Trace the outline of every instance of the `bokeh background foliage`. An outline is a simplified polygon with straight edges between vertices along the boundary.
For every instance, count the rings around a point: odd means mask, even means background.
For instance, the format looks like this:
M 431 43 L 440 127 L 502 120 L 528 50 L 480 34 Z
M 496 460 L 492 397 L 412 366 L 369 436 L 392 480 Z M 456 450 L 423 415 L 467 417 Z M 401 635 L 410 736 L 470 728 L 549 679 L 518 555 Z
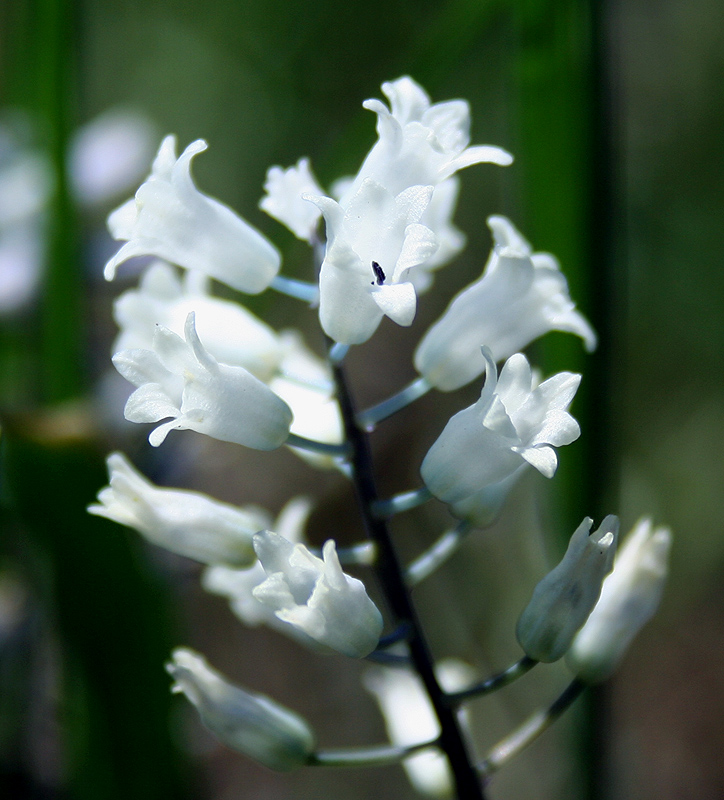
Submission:
M 303 773 L 282 781 L 200 740 L 192 755 L 171 706 L 162 664 L 171 646 L 184 641 L 206 649 L 219 667 L 307 713 L 328 734 L 368 742 L 383 735 L 373 710 L 356 696 L 356 673 L 335 660 L 318 665 L 268 633 L 238 631 L 222 605 L 197 593 L 193 567 L 160 558 L 116 526 L 86 515 L 84 508 L 104 481 L 103 454 L 120 442 L 152 476 L 169 483 L 181 481 L 230 500 L 280 506 L 286 495 L 249 475 L 268 469 L 267 462 L 211 447 L 216 467 L 189 471 L 190 457 L 172 446 L 150 455 L 136 432 L 106 430 L 94 399 L 113 335 L 109 306 L 119 287 L 102 284 L 96 239 L 105 211 L 81 214 L 70 201 L 62 157 L 73 129 L 114 105 L 148 113 L 160 132 L 176 132 L 182 146 L 202 135 L 211 145 L 194 167 L 200 187 L 230 204 L 281 245 L 289 274 L 307 275 L 307 250 L 256 208 L 267 166 L 309 155 L 323 184 L 354 169 L 373 139 L 373 117 L 359 103 L 378 94 L 381 81 L 409 72 L 438 100 L 460 95 L 472 103 L 474 141 L 501 144 L 516 154 L 513 168 L 476 168 L 465 173 L 457 223 L 469 236 L 468 250 L 426 296 L 414 336 L 443 308 L 447 298 L 480 271 L 490 244 L 483 220 L 491 213 L 509 214 L 537 248 L 558 254 L 577 300 L 603 337 L 596 356 L 584 358 L 579 343 L 553 333 L 536 348 L 544 369 L 582 369 L 585 383 L 574 409 L 585 435 L 564 453 L 554 486 L 532 486 L 497 529 L 466 551 L 466 564 L 480 564 L 479 577 L 460 588 L 440 579 L 419 600 L 426 613 L 452 613 L 454 622 L 431 621 L 441 656 L 459 652 L 494 669 L 517 655 L 509 625 L 499 641 L 485 632 L 492 616 L 505 620 L 506 585 L 519 581 L 518 603 L 581 516 L 619 511 L 626 527 L 648 511 L 674 528 L 677 538 L 667 602 L 612 686 L 511 768 L 492 788 L 492 797 L 715 797 L 723 794 L 721 670 L 717 661 L 724 621 L 720 576 L 722 568 L 724 272 L 721 268 L 724 167 L 721 148 L 724 35 L 714 0 L 588 3 L 571 0 L 393 0 L 342 5 L 330 0 L 221 0 L 202 5 L 185 0 L 14 0 L 0 6 L 0 102 L 32 119 L 34 143 L 49 153 L 56 178 L 49 216 L 45 282 L 35 304 L 0 319 L 1 479 L 3 525 L 0 571 L 22 587 L 19 623 L 0 644 L 0 795 L 10 797 L 118 798 L 377 796 L 409 795 L 398 770 L 375 775 Z M 409 372 L 389 351 L 413 340 L 386 326 L 357 366 L 361 396 L 380 397 L 388 389 L 378 364 Z M 422 454 L 432 438 L 430 415 L 459 408 L 460 400 L 437 398 L 407 419 L 410 452 Z M 279 325 L 298 324 L 299 309 L 263 296 L 250 302 Z M 320 531 L 348 500 L 331 480 L 318 482 L 330 511 L 318 517 Z M 505 721 L 536 706 L 533 690 L 493 709 Z M 317 485 L 289 456 L 273 468 L 308 491 Z M 350 732 L 324 728 L 326 716 L 348 717 Z M 545 531 L 549 538 L 532 546 L 513 530 Z M 384 440 L 379 453 L 392 466 L 400 466 Z M 534 687 L 553 693 L 556 673 Z

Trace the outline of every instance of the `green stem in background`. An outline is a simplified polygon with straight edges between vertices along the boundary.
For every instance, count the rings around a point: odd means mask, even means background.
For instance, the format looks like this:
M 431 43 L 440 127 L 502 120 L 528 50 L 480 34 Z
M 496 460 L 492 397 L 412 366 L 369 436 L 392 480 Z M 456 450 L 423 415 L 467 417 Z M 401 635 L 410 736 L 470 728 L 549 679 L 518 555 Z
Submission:
M 520 726 L 494 746 L 482 762 L 480 770 L 484 776 L 488 776 L 499 769 L 519 753 L 539 736 L 563 714 L 587 686 L 575 679 L 564 691 L 549 708 L 535 713 Z
M 446 703 L 444 693 L 436 678 L 433 659 L 406 586 L 404 572 L 396 553 L 385 520 L 379 519 L 373 512 L 374 504 L 379 500 L 368 434 L 357 425 L 354 406 L 343 369 L 338 363 L 333 368 L 347 440 L 352 450 L 351 463 L 353 480 L 364 523 L 368 534 L 378 549 L 377 574 L 391 609 L 400 623 L 410 626 L 407 641 L 412 663 L 425 688 L 440 725 L 439 747 L 447 756 L 455 782 L 458 800 L 481 800 L 485 798 L 480 779 L 472 763 L 456 711 Z
M 76 31 L 75 4 L 66 0 L 36 0 L 34 7 L 34 39 L 33 56 L 35 61 L 37 118 L 41 127 L 41 140 L 49 154 L 55 189 L 48 206 L 49 221 L 46 264 L 41 309 L 40 383 L 41 399 L 48 403 L 60 402 L 81 395 L 85 385 L 83 343 L 83 323 L 86 317 L 83 310 L 82 259 L 80 253 L 77 221 L 66 168 L 66 158 L 70 136 L 77 122 L 76 105 Z

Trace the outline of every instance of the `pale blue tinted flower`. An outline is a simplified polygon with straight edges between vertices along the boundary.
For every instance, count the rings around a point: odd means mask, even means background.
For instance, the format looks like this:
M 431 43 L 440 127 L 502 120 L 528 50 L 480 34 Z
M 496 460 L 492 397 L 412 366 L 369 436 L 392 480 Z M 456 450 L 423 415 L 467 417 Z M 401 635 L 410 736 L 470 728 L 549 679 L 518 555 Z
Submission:
M 223 744 L 246 755 L 271 769 L 285 771 L 301 766 L 307 762 L 315 747 L 315 737 L 307 722 L 298 715 L 264 695 L 250 692 L 232 684 L 210 666 L 202 656 L 188 648 L 178 648 L 172 652 L 172 660 L 165 667 L 174 680 L 172 692 L 183 693 L 196 708 L 204 724 Z
M 427 332 L 418 346 L 414 358 L 416 368 L 433 386 L 446 392 L 457 389 L 477 377 L 486 368 L 479 347 L 488 346 L 496 362 L 507 358 L 540 336 L 552 330 L 571 332 L 581 337 L 589 351 L 595 348 L 596 336 L 588 322 L 576 309 L 569 296 L 566 282 L 555 259 L 548 254 L 532 252 L 528 243 L 505 217 L 489 217 L 488 222 L 496 242 L 482 276 L 454 298 L 443 315 Z
M 177 160 L 175 152 L 175 137 L 169 135 L 163 141 L 154 161 L 151 174 L 133 198 L 109 215 L 108 226 L 114 238 L 128 241 L 106 265 L 104 274 L 108 280 L 113 278 L 118 265 L 135 256 L 153 255 L 189 269 L 196 269 L 240 291 L 255 294 L 266 289 L 278 272 L 280 265 L 280 254 L 265 237 L 225 205 L 199 192 L 192 179 L 190 170 L 193 157 L 207 148 L 203 139 L 190 144 Z
M 269 526 L 268 515 L 257 509 L 242 509 L 215 500 L 199 492 L 158 487 L 149 481 L 134 468 L 122 453 L 113 453 L 108 457 L 109 485 L 98 493 L 98 503 L 89 506 L 87 511 L 135 529 L 152 543 L 176 553 L 206 564 L 223 564 L 235 567 L 245 567 L 257 562 L 252 542 L 253 534 Z
M 519 643 L 528 656 L 538 661 L 551 662 L 560 659 L 569 648 L 574 636 L 584 623 L 598 600 L 604 578 L 612 569 L 619 528 L 619 520 L 612 515 L 605 518 L 597 530 L 591 534 L 592 519 L 586 518 L 573 534 L 566 552 L 560 563 L 537 584 L 530 601 L 518 620 L 516 632 Z
M 514 474 L 526 461 L 547 477 L 552 477 L 557 467 L 557 456 L 553 447 L 571 443 L 581 434 L 578 424 L 566 411 L 580 383 L 580 375 L 565 372 L 557 374 L 535 387 L 529 363 L 523 354 L 514 354 L 505 364 L 498 379 L 490 350 L 483 348 L 487 374 L 486 381 L 479 400 L 473 405 L 454 415 L 426 455 L 421 468 L 422 479 L 433 494 L 447 503 L 455 504 Z
M 352 657 L 362 658 L 375 649 L 382 631 L 383 621 L 380 613 L 368 595 L 362 582 L 342 572 L 333 540 L 327 541 L 323 548 L 323 559 L 316 557 L 303 544 L 294 544 L 275 533 L 265 531 L 254 536 L 254 545 L 259 559 L 267 575 L 267 579 L 253 590 L 254 597 L 274 610 L 278 618 L 298 628 L 321 644 Z
M 566 658 L 567 664 L 580 680 L 590 683 L 597 683 L 607 679 L 614 671 L 637 633 L 653 615 L 659 606 L 668 570 L 668 556 L 672 539 L 671 531 L 665 527 L 653 528 L 651 519 L 642 519 L 626 537 L 614 562 L 613 571 L 604 582 L 600 597 L 586 623 L 575 638 Z
M 288 406 L 265 385 L 243 368 L 221 364 L 205 350 L 195 331 L 194 315 L 190 312 L 185 325 L 185 340 L 166 328 L 157 327 L 153 350 L 128 350 L 115 354 L 113 363 L 121 374 L 137 387 L 126 403 L 125 417 L 132 422 L 157 422 L 171 416 L 171 421 L 162 424 L 152 431 L 148 439 L 153 446 L 159 446 L 172 429 L 190 429 L 219 439 L 263 450 L 276 449 L 287 440 L 293 415 Z

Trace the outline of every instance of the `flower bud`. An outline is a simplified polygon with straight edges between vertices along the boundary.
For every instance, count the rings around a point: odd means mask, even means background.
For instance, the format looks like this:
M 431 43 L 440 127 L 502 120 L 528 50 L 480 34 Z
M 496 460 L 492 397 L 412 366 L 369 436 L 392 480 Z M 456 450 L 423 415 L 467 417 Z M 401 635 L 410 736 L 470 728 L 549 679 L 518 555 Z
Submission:
M 584 623 L 598 600 L 604 578 L 611 571 L 617 542 L 619 523 L 617 517 L 610 515 L 604 519 L 597 531 L 590 533 L 592 522 L 590 518 L 584 519 L 572 536 L 567 550 L 561 562 L 536 586 L 531 600 L 517 622 L 516 635 L 522 648 L 529 657 L 541 662 L 552 662 L 562 657 L 570 646 L 574 636 Z
M 672 539 L 671 531 L 664 527 L 652 529 L 651 519 L 642 519 L 626 538 L 615 560 L 613 572 L 604 582 L 600 598 L 585 624 L 575 638 L 566 658 L 567 664 L 580 680 L 589 683 L 600 683 L 612 674 L 636 634 L 653 615 L 659 605 L 668 569 L 668 555 Z
M 318 642 L 351 657 L 362 658 L 376 648 L 383 627 L 383 620 L 379 611 L 367 594 L 363 583 L 343 572 L 337 555 L 334 541 L 328 540 L 323 547 L 323 560 L 316 557 L 302 544 L 293 544 L 280 535 L 266 530 L 254 536 L 254 546 L 258 557 L 267 575 L 267 579 L 253 590 L 254 597 L 274 610 L 278 618 L 300 629 Z
M 285 771 L 301 766 L 307 761 L 315 746 L 315 737 L 307 722 L 293 712 L 263 695 L 249 692 L 230 683 L 211 667 L 201 655 L 187 648 L 178 648 L 172 652 L 172 661 L 165 666 L 175 681 L 171 691 L 183 693 L 196 708 L 204 725 L 225 745 L 243 753 L 271 769 Z
M 135 256 L 154 255 L 188 269 L 196 269 L 240 291 L 255 294 L 267 288 L 279 270 L 281 259 L 275 247 L 259 232 L 222 203 L 201 193 L 194 184 L 190 170 L 193 157 L 207 148 L 203 140 L 194 141 L 177 160 L 175 136 L 166 136 L 154 161 L 151 174 L 133 198 L 114 211 L 108 218 L 108 225 L 113 238 L 128 241 L 105 266 L 105 276 L 109 281 L 113 278 L 118 265 Z
M 88 506 L 88 511 L 135 529 L 152 543 L 205 564 L 222 564 L 235 567 L 248 567 L 257 561 L 252 542 L 253 534 L 269 526 L 268 516 L 259 510 L 244 510 L 212 499 L 201 493 L 184 490 L 161 488 L 153 484 L 140 474 L 121 453 L 113 453 L 108 457 L 109 485 L 98 493 L 99 503 Z

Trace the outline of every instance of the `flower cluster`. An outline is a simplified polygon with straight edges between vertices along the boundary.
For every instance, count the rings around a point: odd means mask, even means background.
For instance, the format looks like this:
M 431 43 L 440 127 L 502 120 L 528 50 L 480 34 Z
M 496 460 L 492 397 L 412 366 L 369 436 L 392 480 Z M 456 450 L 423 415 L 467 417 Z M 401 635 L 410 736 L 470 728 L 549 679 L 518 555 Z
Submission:
M 318 750 L 310 724 L 270 699 L 232 685 L 191 649 L 176 649 L 167 669 L 208 727 L 223 742 L 271 768 L 285 770 L 305 764 L 382 763 L 402 759 L 419 791 L 437 796 L 456 786 L 460 796 L 483 797 L 468 750 L 463 701 L 513 680 L 537 662 L 567 658 L 577 686 L 607 678 L 638 628 L 652 615 L 661 594 L 670 535 L 641 522 L 615 561 L 619 522 L 607 516 L 594 533 L 587 517 L 575 532 L 563 560 L 538 585 L 515 630 L 524 655 L 517 664 L 492 679 L 476 683 L 470 668 L 456 669 L 454 686 L 431 659 L 408 589 L 443 563 L 469 531 L 487 527 L 499 514 L 513 485 L 530 466 L 548 479 L 556 474 L 560 449 L 579 438 L 580 427 L 569 411 L 582 376 L 564 371 L 542 380 L 521 350 L 551 330 L 576 334 L 589 352 L 596 347 L 596 333 L 571 300 L 559 263 L 551 254 L 536 253 L 509 219 L 491 215 L 492 251 L 480 278 L 462 290 L 420 340 L 412 359 L 419 378 L 377 406 L 356 414 L 343 364 L 348 347 L 370 340 L 385 315 L 403 327 L 413 325 L 418 301 L 440 269 L 462 250 L 466 239 L 453 223 L 461 169 L 478 164 L 510 165 L 512 157 L 500 147 L 470 144 L 470 106 L 461 100 L 436 103 L 408 76 L 381 86 L 389 104 L 373 99 L 363 104 L 377 116 L 377 138 L 355 175 L 339 179 L 326 194 L 305 157 L 289 168 L 271 167 L 260 206 L 314 249 L 317 278 L 306 283 L 281 275 L 281 255 L 263 234 L 224 205 L 198 191 L 191 176 L 191 162 L 207 145 L 196 140 L 177 158 L 174 136 L 164 138 L 148 177 L 132 198 L 109 216 L 112 236 L 126 242 L 105 267 L 108 280 L 132 256 L 153 256 L 138 284 L 118 297 L 113 311 L 119 327 L 112 364 L 134 387 L 124 409 L 128 421 L 153 424 L 148 441 L 159 447 L 172 430 L 188 430 L 262 451 L 288 446 L 317 468 L 336 467 L 355 487 L 368 541 L 338 549 L 333 538 L 316 547 L 313 526 L 307 539 L 311 500 L 297 496 L 276 517 L 262 508 L 232 506 L 196 492 L 153 485 L 119 452 L 108 457 L 109 483 L 88 511 L 134 528 L 152 543 L 204 564 L 203 587 L 228 599 L 233 612 L 248 626 L 268 625 L 317 652 L 395 663 L 398 672 L 370 672 L 366 682 L 381 704 L 392 744 L 355 753 Z M 374 463 L 367 440 L 377 423 L 429 391 L 451 392 L 485 375 L 479 399 L 448 419 L 419 466 L 423 486 L 385 500 L 377 495 Z M 275 331 L 238 302 L 213 296 L 210 278 L 250 295 L 272 288 L 317 306 L 321 328 L 331 342 L 324 358 L 312 351 L 297 330 Z M 435 498 L 445 504 L 457 523 L 407 567 L 399 563 L 392 540 L 391 518 Z M 515 737 L 516 749 L 539 733 L 551 714 L 526 722 Z M 361 579 L 345 572 L 344 564 L 365 572 L 382 600 L 382 613 Z M 489 772 L 512 755 L 512 748 L 502 745 L 483 763 Z M 418 721 L 412 733 L 404 718 L 412 713 Z

